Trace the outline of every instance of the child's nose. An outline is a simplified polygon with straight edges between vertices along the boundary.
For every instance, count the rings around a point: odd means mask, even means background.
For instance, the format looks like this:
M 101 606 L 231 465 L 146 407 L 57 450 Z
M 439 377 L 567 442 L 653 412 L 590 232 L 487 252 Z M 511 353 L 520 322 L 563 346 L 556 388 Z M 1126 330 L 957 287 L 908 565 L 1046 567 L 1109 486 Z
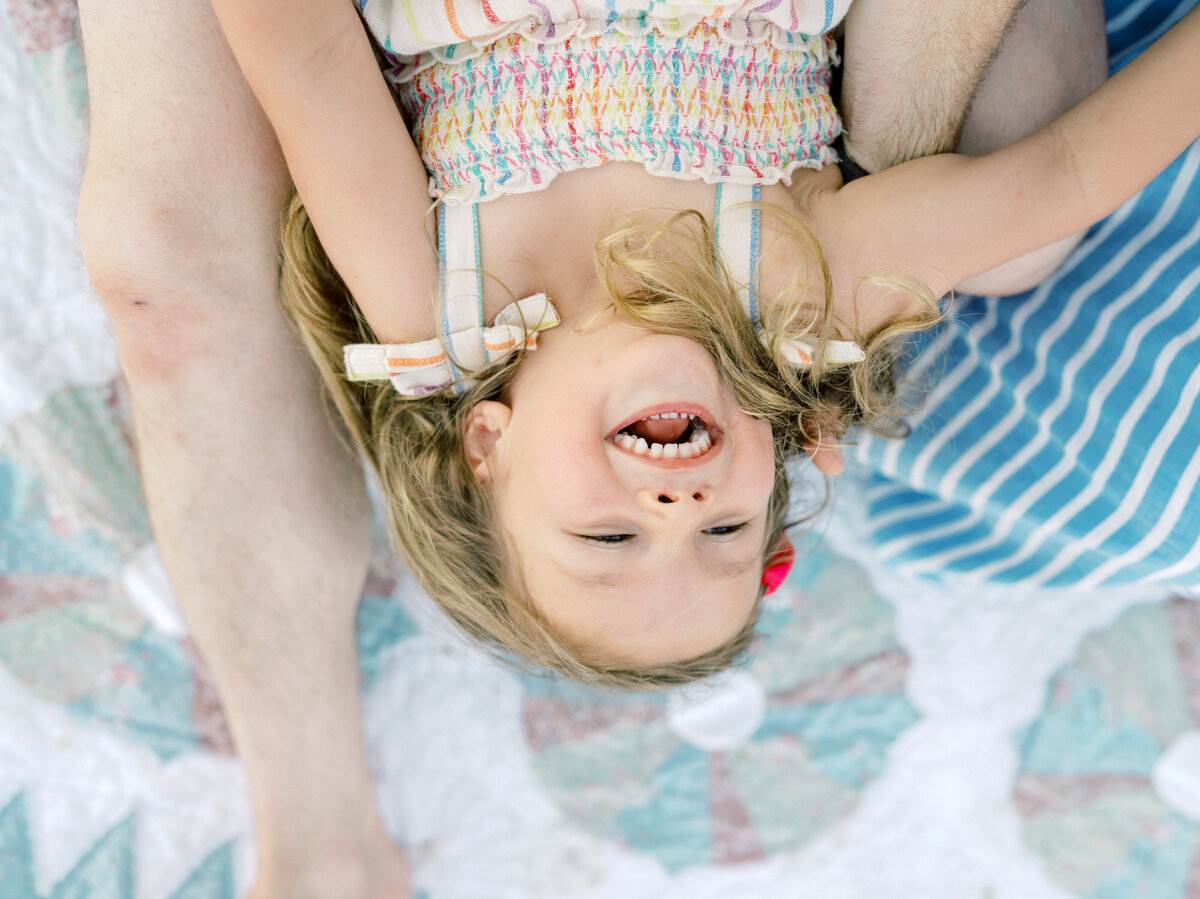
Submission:
M 680 502 L 688 498 L 690 492 L 690 498 L 696 502 L 703 503 L 708 499 L 707 491 L 703 488 L 687 491 L 678 491 L 668 490 L 660 491 L 657 496 L 657 502 L 664 504 L 668 504 Z

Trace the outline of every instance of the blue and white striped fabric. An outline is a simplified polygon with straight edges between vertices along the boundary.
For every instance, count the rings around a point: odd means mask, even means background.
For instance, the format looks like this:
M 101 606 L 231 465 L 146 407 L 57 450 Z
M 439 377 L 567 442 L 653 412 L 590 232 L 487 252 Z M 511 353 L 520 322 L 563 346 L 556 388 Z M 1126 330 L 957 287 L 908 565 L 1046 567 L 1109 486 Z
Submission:
M 1095 227 L 1065 268 L 1051 281 L 1018 298 L 959 298 L 953 322 L 921 338 L 907 380 L 928 393 L 910 422 L 914 433 L 904 442 L 865 437 L 853 455 L 866 480 L 869 535 L 882 562 L 937 579 L 955 573 L 996 582 L 1054 587 L 1152 583 L 1189 590 L 1200 589 L 1200 238 L 1200 147 L 1198 142 L 1140 195 Z M 1110 47 L 1117 67 L 1146 46 L 1195 5 L 1195 0 L 1120 0 L 1108 3 Z

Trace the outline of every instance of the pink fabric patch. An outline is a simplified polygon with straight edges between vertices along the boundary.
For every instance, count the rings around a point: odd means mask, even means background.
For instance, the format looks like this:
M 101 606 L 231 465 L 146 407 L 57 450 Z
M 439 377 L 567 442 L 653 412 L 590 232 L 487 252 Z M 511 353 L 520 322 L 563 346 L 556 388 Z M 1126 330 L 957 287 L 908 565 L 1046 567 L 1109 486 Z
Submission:
M 77 28 L 78 8 L 75 0 L 7 0 L 7 9 L 26 54 L 45 53 L 74 41 Z

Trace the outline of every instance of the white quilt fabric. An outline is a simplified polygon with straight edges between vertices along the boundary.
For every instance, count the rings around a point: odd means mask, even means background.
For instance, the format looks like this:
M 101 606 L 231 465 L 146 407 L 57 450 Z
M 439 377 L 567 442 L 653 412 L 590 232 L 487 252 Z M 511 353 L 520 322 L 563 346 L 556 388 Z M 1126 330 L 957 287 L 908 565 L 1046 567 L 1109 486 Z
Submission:
M 823 524 L 832 544 L 869 574 L 876 593 L 895 607 L 895 634 L 909 660 L 905 689 L 919 718 L 890 744 L 884 769 L 863 786 L 851 809 L 799 846 L 736 864 L 669 865 L 651 851 L 583 826 L 539 776 L 525 710 L 530 684 L 463 643 L 403 575 L 392 593 L 417 629 L 381 656 L 366 713 L 379 799 L 390 830 L 411 854 L 417 890 L 437 899 L 776 899 L 780 897 L 1058 899 L 1125 895 L 1169 899 L 1189 895 L 1187 885 L 1145 893 L 1092 892 L 1094 881 L 1072 881 L 1023 835 L 1023 814 L 1013 794 L 1021 759 L 1012 734 L 1040 714 L 1053 674 L 1073 661 L 1086 634 L 1111 627 L 1125 611 L 1168 598 L 1157 591 L 1136 588 L 1082 593 L 939 587 L 875 569 L 855 536 L 864 531 L 850 490 Z M 0 815 L 0 896 L 230 897 L 246 890 L 253 878 L 251 822 L 237 760 L 209 747 L 162 755 L 121 729 L 77 713 L 28 685 L 46 672 L 22 669 L 18 649 L 0 672 L 0 811 L 22 795 L 21 814 Z M 79 137 L 59 116 L 6 16 L 0 14 L 0 454 L 8 432 L 66 388 L 106 385 L 117 375 L 115 348 L 102 311 L 87 282 L 73 225 L 81 155 Z M 676 696 L 664 730 L 685 748 L 740 747 L 757 724 L 766 676 L 758 671 Z M 167 641 L 178 627 L 168 590 L 152 576 L 153 553 L 126 558 L 125 582 L 145 594 L 104 626 Z M 1179 767 L 1158 780 L 1177 784 L 1179 814 L 1191 822 L 1200 814 L 1185 798 L 1197 774 L 1181 749 Z M 0 593 L 0 621 L 18 614 L 25 595 L 17 587 Z M 0 477 L 0 511 L 18 490 Z M 72 520 L 71 496 L 58 496 L 63 517 Z M 779 783 L 766 780 L 758 788 L 766 795 Z
M 81 135 L 58 116 L 28 57 L 21 52 L 8 15 L 0 16 L 0 132 L 4 144 L 0 159 L 0 428 L 17 414 L 31 410 L 47 396 L 67 385 L 101 385 L 117 374 L 116 352 L 103 311 L 90 289 L 76 237 L 75 214 L 82 154 Z

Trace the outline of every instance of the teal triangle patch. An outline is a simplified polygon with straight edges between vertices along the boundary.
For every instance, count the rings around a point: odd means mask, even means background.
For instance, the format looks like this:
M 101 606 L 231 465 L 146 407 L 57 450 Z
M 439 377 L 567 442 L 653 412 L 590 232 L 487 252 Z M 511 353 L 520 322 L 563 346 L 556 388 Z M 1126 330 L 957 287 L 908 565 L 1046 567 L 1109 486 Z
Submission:
M 129 739 L 147 745 L 163 761 L 169 761 L 181 753 L 195 751 L 200 744 L 195 729 L 193 705 L 194 693 L 192 664 L 178 641 L 148 626 L 137 638 L 130 641 L 120 650 L 119 661 L 129 676 L 123 683 L 109 683 L 69 706 L 70 711 L 84 719 L 103 721 L 113 726 Z
M 19 793 L 0 812 L 0 872 L 4 875 L 0 879 L 0 899 L 33 899 L 36 895 L 34 889 L 32 848 L 29 838 L 27 812 L 23 793 Z
M 405 612 L 401 604 L 389 597 L 363 597 L 357 612 L 357 640 L 360 663 L 365 689 L 369 689 L 375 682 L 381 670 L 385 650 L 402 640 L 417 633 L 418 629 Z
M 50 894 L 50 899 L 94 899 L 99 896 L 108 899 L 134 899 L 134 847 L 136 827 L 135 816 L 131 814 L 116 825 L 97 842 L 59 883 Z
M 214 851 L 191 873 L 178 890 L 171 894 L 170 899 L 235 899 L 235 889 L 233 851 L 234 841 L 230 840 Z

